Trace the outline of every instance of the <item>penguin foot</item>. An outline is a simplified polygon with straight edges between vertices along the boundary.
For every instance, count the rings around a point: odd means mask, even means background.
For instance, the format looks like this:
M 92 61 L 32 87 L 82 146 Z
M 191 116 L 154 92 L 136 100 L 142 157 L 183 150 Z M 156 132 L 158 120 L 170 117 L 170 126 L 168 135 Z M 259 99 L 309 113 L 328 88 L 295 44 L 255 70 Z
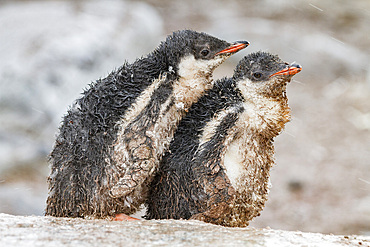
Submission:
M 118 214 L 114 217 L 113 221 L 128 221 L 141 220 L 136 218 L 120 213 L 122 214 Z

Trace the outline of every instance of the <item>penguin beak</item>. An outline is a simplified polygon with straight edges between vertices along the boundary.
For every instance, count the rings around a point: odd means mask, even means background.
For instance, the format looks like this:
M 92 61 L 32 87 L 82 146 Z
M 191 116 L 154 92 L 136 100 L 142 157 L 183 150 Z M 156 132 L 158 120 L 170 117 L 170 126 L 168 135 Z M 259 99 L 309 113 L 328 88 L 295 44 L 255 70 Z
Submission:
M 298 73 L 302 70 L 302 68 L 299 64 L 293 63 L 288 67 L 283 69 L 282 70 L 275 73 L 271 75 L 270 76 L 270 77 L 280 75 L 286 76 L 290 76 L 294 75 Z
M 245 48 L 249 45 L 249 42 L 247 41 L 238 41 L 236 42 L 235 42 L 231 45 L 225 49 L 220 51 L 219 52 L 214 55 L 217 56 L 215 55 L 227 54 L 233 54 Z

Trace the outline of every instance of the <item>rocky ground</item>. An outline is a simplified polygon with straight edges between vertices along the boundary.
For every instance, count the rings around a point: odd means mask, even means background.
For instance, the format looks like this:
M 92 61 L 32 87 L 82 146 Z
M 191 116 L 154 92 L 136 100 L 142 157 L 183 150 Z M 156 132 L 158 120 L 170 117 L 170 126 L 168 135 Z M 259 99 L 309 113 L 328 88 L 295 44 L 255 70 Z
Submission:
M 0 1 L 0 125 L 0 212 L 16 215 L 42 215 L 47 194 L 46 179 L 49 171 L 45 159 L 52 147 L 58 125 L 67 108 L 89 82 L 106 75 L 126 59 L 130 61 L 153 50 L 165 36 L 175 30 L 189 28 L 206 32 L 230 41 L 246 39 L 251 42 L 250 47 L 230 59 L 214 72 L 216 78 L 231 75 L 235 65 L 245 54 L 259 50 L 265 50 L 275 53 L 288 62 L 296 61 L 303 66 L 303 70 L 288 87 L 288 95 L 293 117 L 283 134 L 276 139 L 276 166 L 272 172 L 272 187 L 269 200 L 264 211 L 251 224 L 255 227 L 270 227 L 274 229 L 308 231 L 325 233 L 370 235 L 370 24 L 370 2 L 366 0 L 291 1 L 287 0 L 242 1 L 236 0 L 175 1 L 165 0 L 127 1 L 112 0 L 104 1 Z M 21 217 L 19 221 L 38 220 L 52 222 L 51 218 Z M 150 224 L 173 224 L 166 222 L 139 223 L 150 228 Z M 188 233 L 169 236 L 179 240 Z M 234 232 L 250 230 L 215 228 Z M 179 222 L 180 226 L 189 226 L 195 223 Z M 118 223 L 108 222 L 110 228 Z M 6 217 L 16 222 L 18 218 Z
M 244 228 L 227 228 L 196 221 L 165 220 L 157 221 L 153 220 L 149 221 L 118 222 L 103 220 L 91 220 L 30 216 L 13 216 L 5 214 L 0 214 L 0 245 L 5 246 L 82 246 L 200 246 L 238 246 L 271 247 L 281 246 L 288 247 L 305 246 L 326 247 L 331 246 L 335 247 L 348 246 L 370 246 L 370 237 L 361 236 L 333 235 L 326 235 L 318 233 L 308 233 L 266 229 Z

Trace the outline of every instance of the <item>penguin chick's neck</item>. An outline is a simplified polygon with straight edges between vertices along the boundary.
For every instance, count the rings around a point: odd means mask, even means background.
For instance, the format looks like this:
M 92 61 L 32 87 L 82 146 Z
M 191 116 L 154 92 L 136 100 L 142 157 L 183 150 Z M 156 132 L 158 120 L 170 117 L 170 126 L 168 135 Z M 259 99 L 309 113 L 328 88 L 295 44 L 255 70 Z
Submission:
M 174 89 L 174 97 L 176 104 L 180 109 L 182 107 L 186 110 L 204 94 L 205 92 L 213 87 L 213 81 L 212 74 L 215 68 L 221 64 L 229 55 L 221 56 L 211 60 L 207 60 L 195 59 L 194 55 L 190 55 L 185 57 L 180 61 L 178 69 L 179 79 L 175 82 Z
M 291 116 L 290 113 L 290 109 L 288 105 L 288 100 L 286 96 L 286 89 L 287 81 L 280 82 L 273 79 L 268 82 L 252 82 L 247 79 L 238 81 L 236 85 L 242 96 L 242 103 L 244 110 L 241 116 L 244 117 L 246 122 L 241 122 L 249 132 L 251 132 L 272 138 L 278 135 L 284 128 L 286 123 L 290 121 Z M 262 87 L 260 83 L 265 83 Z
M 151 130 L 147 131 L 148 135 L 158 140 L 162 140 L 162 143 L 158 143 L 154 146 L 158 156 L 162 156 L 165 150 L 167 149 L 176 129 L 175 127 L 179 122 L 193 103 L 197 101 L 200 97 L 204 95 L 206 91 L 212 88 L 213 84 L 212 76 L 213 70 L 227 58 L 226 56 L 211 60 L 196 60 L 192 54 L 182 59 L 179 64 L 178 75 L 179 75 L 178 80 L 174 81 L 173 90 L 173 96 L 168 99 L 161 111 L 160 118 L 161 118 Z
M 281 89 L 280 97 L 273 97 L 259 93 L 256 89 L 257 85 L 249 82 L 241 81 L 236 84 L 242 95 L 243 101 L 241 104 L 244 110 L 240 114 L 238 120 L 233 128 L 229 130 L 228 137 L 225 141 L 227 148 L 223 162 L 228 176 L 233 186 L 238 192 L 251 193 L 250 197 L 262 199 L 267 194 L 269 177 L 269 171 L 274 162 L 274 153 L 273 138 L 279 134 L 290 119 L 290 112 L 285 95 L 285 89 L 286 83 Z

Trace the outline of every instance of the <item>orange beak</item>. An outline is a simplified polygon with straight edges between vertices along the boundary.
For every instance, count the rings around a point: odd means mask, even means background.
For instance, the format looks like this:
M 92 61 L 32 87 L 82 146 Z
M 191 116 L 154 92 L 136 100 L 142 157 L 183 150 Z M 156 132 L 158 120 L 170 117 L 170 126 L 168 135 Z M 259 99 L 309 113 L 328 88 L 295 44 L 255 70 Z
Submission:
M 237 41 L 230 46 L 223 50 L 215 54 L 215 55 L 226 54 L 232 54 L 237 52 L 245 48 L 249 45 L 249 42 L 247 41 Z
M 298 64 L 293 64 L 289 66 L 289 67 L 275 73 L 271 75 L 270 76 L 270 77 L 274 76 L 279 75 L 289 76 L 294 75 L 298 73 L 302 70 L 302 67 Z

